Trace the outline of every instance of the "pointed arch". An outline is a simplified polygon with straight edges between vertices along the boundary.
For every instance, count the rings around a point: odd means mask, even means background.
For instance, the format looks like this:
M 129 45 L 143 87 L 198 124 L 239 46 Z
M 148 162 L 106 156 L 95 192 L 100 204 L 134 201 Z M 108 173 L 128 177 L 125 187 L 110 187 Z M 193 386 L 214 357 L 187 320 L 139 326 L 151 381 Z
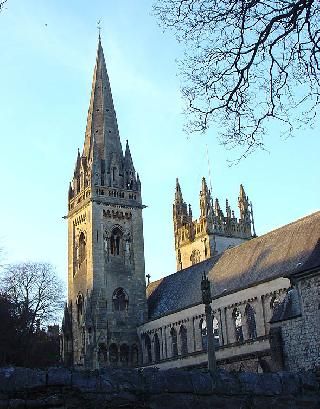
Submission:
M 139 350 L 137 345 L 135 344 L 134 343 L 131 347 L 131 362 L 132 366 L 137 366 L 139 363 Z
M 171 341 L 171 351 L 172 357 L 174 357 L 178 356 L 178 351 L 177 336 L 177 332 L 175 328 L 173 326 L 170 331 Z
M 145 334 L 144 337 L 144 341 L 146 353 L 146 363 L 151 363 L 152 361 L 151 341 L 150 336 L 147 334 Z
M 159 337 L 157 333 L 155 333 L 153 341 L 154 349 L 154 354 L 155 362 L 159 362 L 160 360 L 160 344 Z
M 181 324 L 179 332 L 180 336 L 180 343 L 181 351 L 181 355 L 187 355 L 188 353 L 188 343 L 187 330 L 185 326 Z
M 112 229 L 110 237 L 110 252 L 112 256 L 118 256 L 122 255 L 123 251 L 122 246 L 123 248 L 123 232 L 121 228 L 117 225 Z
M 248 335 L 249 339 L 253 339 L 257 338 L 256 324 L 255 315 L 255 311 L 253 307 L 248 303 L 247 302 L 245 309 L 246 322 L 247 322 Z
M 126 311 L 128 310 L 129 300 L 128 296 L 124 289 L 120 287 L 114 291 L 112 298 L 113 311 Z
M 120 347 L 120 361 L 123 366 L 128 366 L 129 362 L 129 346 L 126 344 L 121 344 Z
M 236 342 L 242 342 L 244 341 L 242 325 L 242 315 L 239 309 L 238 308 L 234 308 L 232 314 L 232 316 L 234 323 L 235 334 Z
M 112 343 L 109 347 L 109 362 L 112 364 L 117 364 L 118 362 L 118 346 L 114 343 Z
M 201 318 L 199 323 L 199 327 L 201 336 L 202 345 L 202 349 L 205 350 L 207 349 L 207 324 L 205 319 Z
M 82 264 L 83 260 L 84 262 L 86 258 L 86 237 L 84 232 L 82 231 L 79 236 L 79 261 L 78 259 L 79 265 Z

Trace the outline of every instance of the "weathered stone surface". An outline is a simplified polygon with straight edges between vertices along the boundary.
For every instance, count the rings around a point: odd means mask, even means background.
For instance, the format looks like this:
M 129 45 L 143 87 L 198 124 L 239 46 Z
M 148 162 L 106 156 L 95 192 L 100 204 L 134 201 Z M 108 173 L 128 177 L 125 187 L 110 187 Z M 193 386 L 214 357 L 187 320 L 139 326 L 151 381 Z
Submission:
M 280 395 L 282 391 L 282 386 L 279 378 L 274 374 L 267 374 L 259 375 L 261 374 L 243 373 L 239 373 L 238 377 L 241 385 L 241 388 L 244 393 L 248 393 L 256 395 L 268 395 L 266 396 Z
M 195 409 L 240 409 L 301 409 L 308 408 L 313 409 L 320 408 L 320 398 L 319 389 L 314 373 L 299 373 L 295 374 L 285 373 L 269 374 L 229 373 L 225 371 L 219 371 L 213 377 L 207 372 L 197 370 L 183 371 L 175 370 L 161 371 L 154 369 L 140 371 L 127 369 L 95 371 L 72 372 L 72 383 L 65 369 L 42 371 L 19 368 L 8 372 L 9 383 L 5 377 L 6 373 L 2 368 L 1 373 L 6 381 L 1 384 L 2 389 L 0 403 L 0 409 L 34 409 L 43 408 L 57 409 L 61 408 L 68 409 L 118 408 L 147 409 Z M 47 378 L 47 385 L 42 381 Z
M 191 374 L 190 374 L 193 387 L 193 392 L 198 395 L 207 395 L 212 394 L 214 387 L 212 378 L 209 373 L 203 373 L 196 371 L 198 372 L 191 372 Z
M 38 387 L 46 385 L 46 374 L 44 371 L 28 369 L 29 368 L 17 368 L 10 367 L 6 368 L 0 368 L 0 392 L 6 392 L 25 389 Z
M 221 370 L 222 371 L 219 371 L 218 375 L 215 381 L 216 385 L 216 390 L 226 394 L 238 394 L 242 391 L 240 386 L 238 377 L 234 374 L 233 373 Z
M 47 372 L 47 384 L 50 386 L 57 386 L 64 385 L 68 386 L 69 384 L 71 387 L 72 379 L 72 373 L 69 369 L 65 368 L 49 368 Z

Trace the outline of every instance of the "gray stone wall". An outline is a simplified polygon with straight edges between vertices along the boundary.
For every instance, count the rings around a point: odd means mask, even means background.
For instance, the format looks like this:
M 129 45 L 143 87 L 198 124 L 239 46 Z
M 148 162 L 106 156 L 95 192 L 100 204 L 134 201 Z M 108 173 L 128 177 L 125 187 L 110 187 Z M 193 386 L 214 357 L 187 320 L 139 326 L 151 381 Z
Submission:
M 289 370 L 296 370 L 303 369 L 308 370 L 320 367 L 320 277 L 320 271 L 318 274 L 311 277 L 304 277 L 298 284 L 298 289 L 300 294 L 301 306 L 301 316 L 279 323 L 281 326 L 282 337 L 284 349 L 284 354 L 285 368 Z
M 162 371 L 151 369 L 142 371 L 126 369 L 109 370 L 103 370 L 91 372 L 79 371 L 71 371 L 61 368 L 52 368 L 46 371 L 35 370 L 20 368 L 0 368 L 0 409 L 57 408 L 92 408 L 179 409 L 194 408 L 205 409 L 209 408 L 248 409 L 281 409 L 287 408 L 296 409 L 318 409 L 320 404 L 319 386 L 316 376 L 311 373 L 294 374 L 285 372 L 274 374 L 229 373 L 225 371 L 219 371 L 214 377 L 203 371 L 184 371 L 174 370 Z

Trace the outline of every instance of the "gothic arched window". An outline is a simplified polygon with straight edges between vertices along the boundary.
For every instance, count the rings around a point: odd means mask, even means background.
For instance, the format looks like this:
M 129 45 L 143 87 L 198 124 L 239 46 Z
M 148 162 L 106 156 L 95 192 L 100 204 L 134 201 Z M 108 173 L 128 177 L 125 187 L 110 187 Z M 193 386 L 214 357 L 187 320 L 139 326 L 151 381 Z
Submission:
M 171 347 L 172 357 L 174 357 L 178 356 L 178 352 L 177 337 L 177 333 L 174 327 L 172 327 L 170 331 L 171 341 Z
M 139 351 L 137 345 L 133 344 L 131 348 L 131 362 L 133 366 L 137 366 L 139 362 Z
M 107 360 L 107 349 L 105 345 L 106 344 L 99 344 L 98 355 L 98 360 L 100 365 L 103 365 Z
M 190 262 L 191 260 L 192 265 L 199 263 L 201 260 L 201 255 L 199 250 L 193 250 L 190 257 Z
M 110 363 L 117 363 L 118 361 L 118 349 L 117 345 L 113 343 L 113 344 L 110 345 L 109 350 L 109 359 Z
M 202 349 L 205 350 L 207 349 L 207 326 L 206 321 L 205 319 L 201 319 L 199 325 L 201 337 L 202 345 Z
M 256 324 L 255 315 L 255 311 L 253 307 L 248 303 L 247 305 L 246 303 L 245 312 L 246 320 L 247 324 L 248 334 L 249 339 L 253 339 L 257 338 Z
M 79 264 L 81 264 L 86 258 L 86 241 L 84 232 L 81 232 L 79 238 Z
M 232 313 L 232 317 L 234 322 L 235 333 L 235 337 L 237 342 L 243 342 L 244 338 L 243 338 L 242 319 L 242 315 L 240 311 L 236 308 L 235 307 Z
M 120 361 L 124 366 L 128 366 L 129 360 L 129 346 L 126 344 L 122 344 L 120 347 Z
M 157 332 L 154 336 L 153 343 L 154 341 L 154 352 L 155 362 L 159 362 L 160 360 L 160 343 L 159 338 Z
M 123 234 L 121 230 L 117 227 L 115 227 L 112 231 L 110 239 L 110 253 L 115 256 L 117 255 L 121 255 L 122 253 L 122 240 Z
M 150 338 L 148 334 L 145 334 L 144 340 L 145 344 L 146 354 L 146 363 L 151 363 L 152 361 L 151 343 L 151 342 Z
M 180 333 L 181 351 L 181 355 L 187 355 L 188 353 L 188 345 L 187 334 L 187 330 L 185 326 L 181 325 L 179 333 Z
M 218 319 L 214 316 L 212 321 L 213 327 L 214 345 L 216 347 L 218 347 L 220 345 L 219 328 L 219 323 Z
M 128 306 L 129 302 L 128 297 L 126 293 L 123 288 L 119 288 L 114 291 L 112 299 L 113 307 L 113 311 L 123 311 L 128 310 Z

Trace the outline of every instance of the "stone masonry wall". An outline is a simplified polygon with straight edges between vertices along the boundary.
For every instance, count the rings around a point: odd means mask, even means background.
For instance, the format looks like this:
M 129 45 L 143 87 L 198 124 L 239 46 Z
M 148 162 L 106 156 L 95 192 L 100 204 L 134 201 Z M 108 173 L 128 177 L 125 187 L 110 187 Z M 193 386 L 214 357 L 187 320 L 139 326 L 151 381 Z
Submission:
M 271 374 L 231 373 L 224 371 L 219 371 L 216 376 L 211 376 L 207 371 L 191 371 L 175 370 L 161 371 L 154 369 L 141 370 L 119 369 L 108 369 L 90 372 L 80 371 L 72 371 L 62 368 L 52 368 L 46 371 L 34 370 L 23 368 L 0 368 L 0 409 L 54 408 L 81 409 L 103 408 L 114 409 L 118 408 L 135 409 L 189 409 L 193 408 L 202 409 L 214 408 L 219 409 L 271 409 L 288 409 L 315 409 L 320 407 L 319 385 L 315 374 L 305 372 L 300 374 L 286 373 Z
M 320 274 L 316 276 L 303 278 L 299 283 L 299 290 L 301 297 L 301 316 L 297 318 L 281 322 L 281 329 L 284 348 L 285 369 L 290 370 L 299 370 L 303 369 L 308 370 L 320 367 L 320 288 Z

